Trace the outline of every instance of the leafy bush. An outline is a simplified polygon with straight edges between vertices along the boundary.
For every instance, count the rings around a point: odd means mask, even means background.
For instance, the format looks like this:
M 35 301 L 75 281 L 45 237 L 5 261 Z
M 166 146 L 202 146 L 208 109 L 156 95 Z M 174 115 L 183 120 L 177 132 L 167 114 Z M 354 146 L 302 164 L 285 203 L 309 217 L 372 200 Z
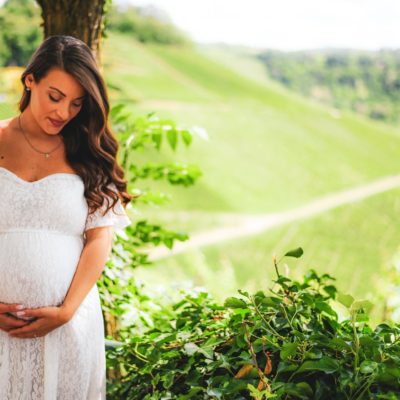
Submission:
M 327 274 L 320 276 L 312 269 L 305 275 L 302 282 L 292 280 L 279 273 L 278 262 L 274 259 L 277 278 L 268 293 L 260 291 L 254 294 L 239 290 L 239 296 L 226 299 L 224 305 L 219 305 L 206 293 L 181 293 L 182 299 L 169 305 L 154 307 L 149 329 L 141 334 L 134 334 L 136 326 L 126 327 L 122 333 L 125 344 L 107 351 L 107 362 L 114 376 L 108 383 L 108 399 L 184 400 L 189 399 L 315 399 L 328 400 L 400 399 L 400 325 L 379 324 L 374 330 L 368 324 L 368 314 L 371 304 L 366 301 L 356 301 L 349 295 L 338 293 L 332 282 L 334 278 Z M 348 317 L 340 321 L 335 309 L 336 299 L 348 309 Z M 285 256 L 300 257 L 304 251 L 300 248 L 289 252 Z
M 163 181 L 173 185 L 188 187 L 195 184 L 202 175 L 202 172 L 195 164 L 170 160 L 158 163 L 150 161 L 140 165 L 134 156 L 135 152 L 142 152 L 148 150 L 160 151 L 167 146 L 175 153 L 180 146 L 190 147 L 194 136 L 207 139 L 207 133 L 198 127 L 184 127 L 169 119 L 161 119 L 153 113 L 142 116 L 135 116 L 127 110 L 125 103 L 116 103 L 111 110 L 111 117 L 113 129 L 117 135 L 120 143 L 119 152 L 120 161 L 126 174 L 128 185 L 128 192 L 133 194 L 135 198 L 133 204 L 154 205 L 159 206 L 171 200 L 166 194 L 149 189 L 139 189 L 139 185 L 144 181 L 150 186 L 149 181 Z M 140 297 L 140 289 L 136 285 L 134 278 L 134 271 L 136 267 L 152 264 L 148 258 L 148 248 L 164 245 L 171 250 L 175 241 L 184 241 L 188 239 L 188 235 L 184 232 L 175 232 L 160 225 L 151 223 L 144 218 L 135 218 L 135 223 L 127 227 L 123 234 L 117 236 L 110 258 L 98 284 L 106 330 L 106 335 L 119 340 L 119 327 L 122 317 L 126 311 L 126 306 Z
M 42 40 L 42 31 L 40 27 L 41 20 L 39 7 L 31 0 L 7 0 L 0 8 L 0 66 L 9 66 L 24 65 L 27 63 L 33 52 L 39 45 Z

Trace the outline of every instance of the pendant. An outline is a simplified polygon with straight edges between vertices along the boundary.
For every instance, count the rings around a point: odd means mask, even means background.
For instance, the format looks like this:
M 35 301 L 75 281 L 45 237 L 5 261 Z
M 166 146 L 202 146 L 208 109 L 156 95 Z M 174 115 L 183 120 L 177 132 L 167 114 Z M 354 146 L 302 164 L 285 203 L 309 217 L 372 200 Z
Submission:
M 45 157 L 48 158 L 49 157 L 49 153 L 45 153 Z

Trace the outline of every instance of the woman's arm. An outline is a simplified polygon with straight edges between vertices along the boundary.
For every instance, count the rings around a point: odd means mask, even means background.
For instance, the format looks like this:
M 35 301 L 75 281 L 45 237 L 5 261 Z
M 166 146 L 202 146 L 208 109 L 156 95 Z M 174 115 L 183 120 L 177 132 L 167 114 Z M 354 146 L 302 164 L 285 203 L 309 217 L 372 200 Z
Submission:
M 100 278 L 105 264 L 108 259 L 111 252 L 113 237 L 113 226 L 106 226 L 90 229 L 86 231 L 86 242 L 81 254 L 73 279 L 63 303 L 60 307 L 67 320 L 71 319 L 77 309 L 83 301 L 89 292 Z

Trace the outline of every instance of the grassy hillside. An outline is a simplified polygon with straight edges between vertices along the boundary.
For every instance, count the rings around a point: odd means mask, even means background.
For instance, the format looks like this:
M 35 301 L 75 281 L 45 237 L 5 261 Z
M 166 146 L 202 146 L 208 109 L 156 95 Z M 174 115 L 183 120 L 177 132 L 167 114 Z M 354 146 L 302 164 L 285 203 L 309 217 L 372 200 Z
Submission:
M 104 47 L 107 78 L 111 85 L 123 88 L 123 98 L 132 100 L 131 109 L 137 113 L 153 110 L 187 124 L 202 125 L 209 132 L 210 142 L 197 142 L 187 154 L 179 153 L 178 157 L 188 159 L 201 165 L 206 177 L 203 182 L 184 194 L 180 189 L 174 190 L 174 201 L 170 209 L 197 209 L 213 211 L 268 212 L 285 209 L 307 202 L 319 195 L 368 182 L 381 176 L 395 173 L 398 165 L 400 131 L 356 117 L 348 112 L 338 115 L 330 110 L 287 92 L 259 84 L 236 73 L 193 50 L 160 46 L 145 46 L 111 37 Z
M 400 130 L 359 117 L 349 112 L 340 113 L 295 94 L 263 78 L 257 65 L 242 58 L 231 67 L 222 58 L 234 60 L 237 55 L 207 55 L 195 48 L 145 45 L 123 36 L 112 34 L 103 46 L 104 71 L 112 99 L 127 101 L 133 113 L 140 114 L 152 111 L 185 124 L 202 126 L 209 132 L 210 141 L 204 141 L 197 138 L 189 149 L 178 149 L 176 154 L 166 150 L 159 154 L 151 151 L 135 155 L 138 163 L 163 159 L 173 159 L 197 163 L 205 174 L 193 188 L 185 189 L 147 181 L 144 185 L 172 194 L 172 202 L 161 210 L 141 208 L 142 216 L 166 223 L 166 228 L 187 230 L 189 234 L 223 225 L 230 225 L 243 214 L 261 214 L 287 210 L 307 203 L 322 195 L 365 184 L 381 177 L 397 174 L 400 156 Z M 210 246 L 156 262 L 154 266 L 137 271 L 137 276 L 150 282 L 166 284 L 189 279 L 206 286 L 216 295 L 224 296 L 240 287 L 253 289 L 266 286 L 272 274 L 271 256 L 275 251 L 279 254 L 301 245 L 306 253 L 292 273 L 300 273 L 308 267 L 331 273 L 338 278 L 338 288 L 351 291 L 358 296 L 377 294 L 377 277 L 385 279 L 383 271 L 391 262 L 400 242 L 400 232 L 397 228 L 400 217 L 399 190 L 392 190 L 348 206 L 344 206 L 313 218 L 283 226 L 265 233 Z M 10 108 L 0 108 L 3 117 L 10 115 Z
M 197 163 L 204 169 L 205 176 L 196 187 L 186 190 L 154 185 L 173 194 L 173 202 L 167 207 L 172 213 L 154 213 L 151 209 L 143 212 L 168 223 L 173 228 L 187 228 L 190 233 L 228 223 L 236 213 L 267 213 L 296 207 L 324 194 L 364 184 L 384 176 L 397 174 L 399 169 L 400 131 L 382 123 L 372 122 L 349 112 L 341 113 L 292 93 L 263 77 L 259 66 L 252 60 L 225 53 L 200 52 L 195 49 L 143 45 L 112 36 L 105 47 L 106 73 L 110 84 L 123 87 L 124 97 L 132 99 L 131 109 L 137 113 L 154 110 L 184 123 L 202 125 L 210 134 L 210 142 L 197 141 L 191 149 L 174 155 L 168 152 L 162 153 L 165 158 L 174 157 Z M 272 274 L 271 256 L 275 252 L 281 253 L 293 247 L 303 246 L 306 254 L 293 273 L 300 273 L 310 266 L 337 276 L 339 289 L 351 291 L 359 297 L 378 296 L 377 278 L 385 279 L 383 270 L 390 266 L 399 244 L 400 235 L 397 225 L 399 210 L 399 190 L 394 190 L 351 205 L 341 207 L 314 218 L 286 225 L 263 234 L 211 246 L 156 262 L 155 268 L 138 271 L 138 277 L 155 282 L 165 283 L 190 278 L 212 290 L 214 294 L 223 296 L 241 287 L 252 289 L 266 285 Z M 193 211 L 182 216 L 181 210 Z
M 322 103 L 341 109 L 350 109 L 361 115 L 380 120 L 399 126 L 400 94 L 400 50 L 365 51 L 324 49 L 316 50 L 290 52 L 268 51 L 240 46 L 224 45 L 201 45 L 202 52 L 228 65 L 237 71 L 259 81 L 268 81 L 269 86 L 273 82 Z

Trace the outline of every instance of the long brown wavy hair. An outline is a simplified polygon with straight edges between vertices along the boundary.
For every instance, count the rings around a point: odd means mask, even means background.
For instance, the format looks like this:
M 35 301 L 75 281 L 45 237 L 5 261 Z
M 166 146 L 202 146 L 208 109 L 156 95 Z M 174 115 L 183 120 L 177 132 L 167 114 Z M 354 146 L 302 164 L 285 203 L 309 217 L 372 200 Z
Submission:
M 101 75 L 95 58 L 90 48 L 82 41 L 72 36 L 66 35 L 54 35 L 45 39 L 35 51 L 21 76 L 21 80 L 25 90 L 25 78 L 28 74 L 32 73 L 36 82 L 40 81 L 48 72 L 52 68 L 57 67 L 71 75 L 81 84 L 85 91 L 85 96 L 82 107 L 78 114 L 66 124 L 60 133 L 64 139 L 67 157 L 69 163 L 83 180 L 85 187 L 84 193 L 91 213 L 103 205 L 105 195 L 109 196 L 113 201 L 111 205 L 107 205 L 106 211 L 113 207 L 120 198 L 124 207 L 135 197 L 127 193 L 127 183 L 124 177 L 124 172 L 117 162 L 118 143 L 110 128 L 108 120 L 110 109 L 106 85 Z M 24 90 L 19 103 L 21 114 L 30 102 L 30 91 Z M 107 187 L 110 183 L 114 183 L 119 193 L 117 193 Z

